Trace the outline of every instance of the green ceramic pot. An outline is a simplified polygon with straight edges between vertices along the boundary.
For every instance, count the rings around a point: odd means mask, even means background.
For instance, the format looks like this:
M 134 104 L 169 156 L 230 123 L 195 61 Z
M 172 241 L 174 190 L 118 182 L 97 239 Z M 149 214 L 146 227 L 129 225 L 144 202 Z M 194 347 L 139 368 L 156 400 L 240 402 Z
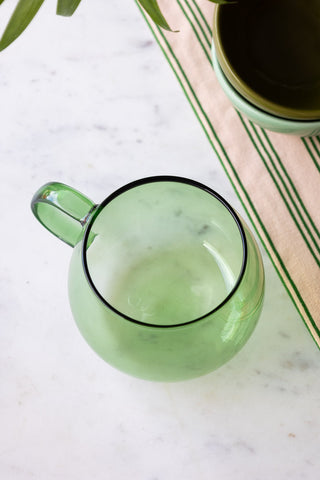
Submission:
M 320 0 L 312 0 L 243 0 L 237 4 L 227 5 L 220 5 L 215 8 L 213 35 L 216 52 L 221 68 L 232 86 L 248 101 L 267 112 L 285 118 L 297 120 L 320 120 Z
M 312 136 L 320 134 L 320 120 L 314 121 L 306 121 L 290 120 L 278 117 L 262 110 L 252 104 L 237 92 L 230 83 L 224 74 L 218 61 L 214 46 L 212 46 L 212 59 L 215 72 L 218 81 L 223 90 L 235 108 L 253 122 L 263 128 L 280 133 L 297 135 L 302 137 L 307 136 Z

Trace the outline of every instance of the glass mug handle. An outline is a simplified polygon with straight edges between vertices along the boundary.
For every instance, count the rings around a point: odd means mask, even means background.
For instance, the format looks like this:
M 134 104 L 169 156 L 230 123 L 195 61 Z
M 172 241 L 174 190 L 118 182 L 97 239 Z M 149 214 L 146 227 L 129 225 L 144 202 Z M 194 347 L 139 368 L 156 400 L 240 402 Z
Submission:
M 57 182 L 51 182 L 42 186 L 34 195 L 31 202 L 31 208 L 35 216 L 42 225 L 52 233 L 69 245 L 74 247 L 82 237 L 86 223 L 97 206 L 97 205 L 85 196 L 76 190 L 64 184 Z

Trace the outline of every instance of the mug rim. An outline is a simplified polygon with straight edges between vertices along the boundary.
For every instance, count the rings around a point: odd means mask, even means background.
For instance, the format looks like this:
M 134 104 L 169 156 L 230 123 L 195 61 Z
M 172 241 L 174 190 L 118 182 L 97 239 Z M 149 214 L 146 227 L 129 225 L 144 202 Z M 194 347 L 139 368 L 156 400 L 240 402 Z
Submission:
M 167 175 L 157 175 L 142 178 L 132 181 L 117 189 L 101 202 L 94 211 L 87 224 L 82 240 L 81 253 L 82 265 L 86 279 L 92 291 L 105 306 L 124 319 L 141 326 L 157 328 L 176 328 L 196 323 L 210 316 L 221 309 L 233 296 L 237 290 L 243 278 L 247 266 L 248 254 L 248 250 L 247 241 L 244 228 L 238 214 L 232 206 L 218 193 L 214 190 L 198 181 L 181 176 Z M 159 183 L 166 182 L 179 183 L 189 185 L 204 191 L 219 201 L 228 211 L 237 225 L 241 240 L 242 246 L 242 261 L 241 268 L 236 281 L 232 289 L 226 297 L 217 306 L 206 313 L 192 320 L 177 324 L 161 325 L 141 321 L 131 317 L 122 312 L 109 303 L 99 291 L 95 285 L 89 271 L 86 252 L 91 229 L 96 219 L 103 209 L 116 198 L 126 192 L 134 188 L 151 183 Z

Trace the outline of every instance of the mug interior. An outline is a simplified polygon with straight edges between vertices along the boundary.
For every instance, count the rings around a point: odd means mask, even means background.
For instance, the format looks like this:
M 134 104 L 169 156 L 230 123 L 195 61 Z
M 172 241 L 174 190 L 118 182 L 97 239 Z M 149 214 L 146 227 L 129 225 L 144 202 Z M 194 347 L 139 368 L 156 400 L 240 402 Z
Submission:
M 196 182 L 178 177 L 152 177 L 129 184 L 106 199 L 98 208 L 88 226 L 83 242 L 83 262 L 88 281 L 95 292 L 106 305 L 120 315 L 134 322 L 155 326 L 176 326 L 196 321 L 219 309 L 235 292 L 243 275 L 246 262 L 246 243 L 244 231 L 237 215 L 224 199 L 215 192 Z
M 266 111 L 286 118 L 310 120 L 320 118 L 320 0 L 309 0 L 307 3 L 303 0 L 248 0 L 234 5 L 221 5 L 216 8 L 215 16 L 214 37 L 217 54 L 221 67 L 231 84 L 248 100 Z

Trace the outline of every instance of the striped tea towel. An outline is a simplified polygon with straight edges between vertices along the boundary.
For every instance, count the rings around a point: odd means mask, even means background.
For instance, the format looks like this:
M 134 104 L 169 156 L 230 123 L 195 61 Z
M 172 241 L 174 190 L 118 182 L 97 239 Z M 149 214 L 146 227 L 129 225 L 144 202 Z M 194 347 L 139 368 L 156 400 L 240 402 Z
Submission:
M 235 111 L 216 80 L 211 61 L 211 36 L 214 5 L 207 0 L 159 0 L 160 7 L 172 29 L 180 33 L 167 32 L 158 28 L 143 14 L 186 95 L 212 146 L 221 162 L 260 238 L 293 301 L 315 341 L 320 348 L 320 211 L 319 205 L 320 189 L 320 137 L 302 138 L 269 132 L 256 126 Z

